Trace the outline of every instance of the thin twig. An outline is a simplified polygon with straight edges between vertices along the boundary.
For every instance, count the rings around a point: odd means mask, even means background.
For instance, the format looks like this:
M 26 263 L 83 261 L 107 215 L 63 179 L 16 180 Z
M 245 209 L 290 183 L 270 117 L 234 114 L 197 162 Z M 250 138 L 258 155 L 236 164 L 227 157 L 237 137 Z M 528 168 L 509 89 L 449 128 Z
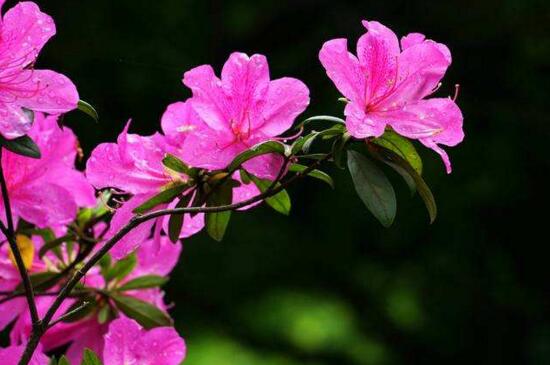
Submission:
M 0 220 L 0 229 L 8 241 L 23 283 L 29 308 L 33 326 L 37 326 L 40 324 L 40 320 L 36 306 L 33 287 L 18 246 L 16 241 L 11 206 L 9 198 L 8 190 L 4 174 L 2 163 L 2 147 L 0 147 L 0 183 L 6 218 L 7 226 Z
M 42 325 L 33 330 L 21 359 L 18 365 L 28 365 L 31 358 L 38 345 L 40 339 L 47 329 L 53 317 L 65 299 L 69 296 L 71 292 L 90 269 L 94 267 L 104 255 L 108 253 L 116 243 L 132 230 L 144 222 L 163 216 L 175 214 L 198 213 L 206 213 L 230 211 L 245 207 L 275 195 L 299 179 L 307 175 L 321 164 L 333 155 L 327 154 L 324 158 L 316 161 L 307 168 L 302 171 L 297 173 L 286 181 L 275 187 L 247 200 L 237 203 L 223 206 L 213 207 L 187 207 L 168 209 L 163 209 L 140 215 L 135 216 L 100 248 L 66 283 L 48 310 L 42 321 Z

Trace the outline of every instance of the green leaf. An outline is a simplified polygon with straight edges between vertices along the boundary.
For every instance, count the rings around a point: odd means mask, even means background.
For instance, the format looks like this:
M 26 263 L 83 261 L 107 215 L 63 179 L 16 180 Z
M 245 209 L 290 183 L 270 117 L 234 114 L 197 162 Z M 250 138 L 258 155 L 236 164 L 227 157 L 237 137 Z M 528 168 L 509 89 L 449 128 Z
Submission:
M 315 169 L 306 174 L 309 176 L 320 180 L 326 183 L 333 189 L 334 189 L 334 182 L 332 178 L 326 173 L 320 170 L 316 169 Z M 289 167 L 289 171 L 296 172 L 301 172 L 305 171 L 308 167 L 304 165 L 298 164 L 293 164 Z
M 105 278 L 108 282 L 114 279 L 121 280 L 129 274 L 133 270 L 137 263 L 137 259 L 135 253 L 133 253 L 118 261 L 110 268 L 106 271 Z
M 62 244 L 70 240 L 74 240 L 74 236 L 71 234 L 67 234 L 67 235 L 60 237 L 45 243 L 40 249 L 39 252 L 39 257 L 41 258 L 49 251 L 57 248 Z
M 176 197 L 182 193 L 188 186 L 184 184 L 180 184 L 178 185 L 172 186 L 164 190 L 150 199 L 146 201 L 134 209 L 132 213 L 139 214 L 143 214 L 156 207 L 159 205 L 168 203 L 172 201 Z
M 103 324 L 108 322 L 110 318 L 112 318 L 113 317 L 111 308 L 109 305 L 105 305 L 101 307 L 101 308 L 98 312 L 97 319 L 99 324 Z
M 36 144 L 29 136 L 26 135 L 10 140 L 3 138 L 5 137 L 0 136 L 0 146 L 16 154 L 32 158 L 39 159 L 41 158 L 41 155 L 39 147 Z
M 183 225 L 184 218 L 184 214 L 172 214 L 169 219 L 168 228 L 169 239 L 175 244 L 179 239 L 180 235 Z M 184 208 L 188 206 L 190 200 L 192 195 L 190 194 L 181 198 L 176 205 L 175 208 Z
M 138 277 L 129 281 L 125 283 L 121 286 L 116 289 L 118 291 L 125 291 L 137 289 L 153 288 L 163 286 L 168 280 L 168 278 L 160 276 L 152 275 L 147 275 L 145 276 Z
M 342 137 L 336 140 L 335 141 L 332 148 L 333 158 L 335 165 L 340 168 L 343 169 L 345 168 L 343 161 L 344 152 L 346 151 L 346 147 L 348 142 L 351 138 L 351 136 L 349 133 L 345 132 L 342 136 Z
M 391 184 L 383 172 L 370 160 L 358 152 L 349 149 L 348 154 L 348 165 L 357 193 L 368 209 L 381 223 L 383 226 L 388 227 L 392 225 L 396 214 L 396 199 L 394 190 Z
M 282 143 L 275 141 L 269 141 L 258 144 L 243 152 L 236 156 L 230 164 L 227 169 L 229 172 L 233 172 L 237 170 L 242 164 L 251 159 L 258 156 L 271 153 L 276 153 L 281 155 L 285 155 L 285 147 Z
M 57 360 L 55 356 L 52 356 L 49 360 L 48 365 L 58 365 L 58 364 Z
M 175 156 L 170 154 L 166 154 L 162 161 L 163 165 L 172 170 L 176 172 L 185 174 L 191 177 L 196 177 L 199 169 L 191 168 L 185 164 L 182 160 Z
M 290 215 L 291 206 L 291 202 L 290 197 L 286 191 L 287 190 L 283 190 L 273 196 L 265 199 L 266 204 L 267 204 L 276 211 L 282 214 L 286 215 Z M 251 179 L 262 193 L 266 192 L 268 188 L 272 185 L 272 181 L 268 180 L 260 179 L 255 176 L 249 174 Z M 281 185 L 278 183 L 273 187 L 276 188 Z
M 371 142 L 390 150 L 398 155 L 410 164 L 419 175 L 422 175 L 423 165 L 421 158 L 411 141 L 388 129 L 381 137 L 372 139 Z
M 172 322 L 168 315 L 156 307 L 144 301 L 132 297 L 115 294 L 110 294 L 111 297 L 119 310 L 129 317 L 135 320 L 140 324 L 147 329 L 162 326 L 170 326 Z
M 411 166 L 409 162 L 393 151 L 380 146 L 369 145 L 369 149 L 373 155 L 391 167 L 403 176 L 407 176 L 406 181 L 412 181 L 412 183 L 418 192 L 426 207 L 430 218 L 430 224 L 435 221 L 437 214 L 437 206 L 432 192 L 424 180 L 413 166 Z
M 223 238 L 231 217 L 231 211 L 224 211 L 220 212 L 206 213 L 206 226 L 208 234 L 217 241 L 221 241 Z M 215 189 L 207 200 L 207 206 L 212 207 L 224 206 L 232 203 L 232 197 L 233 185 L 230 180 Z
M 57 281 L 62 278 L 57 273 L 49 272 L 42 272 L 40 273 L 33 274 L 29 275 L 31 283 L 35 290 L 46 290 L 56 285 Z M 15 291 L 20 291 L 24 290 L 23 284 L 21 283 L 16 287 Z
M 77 109 L 83 112 L 92 118 L 97 122 L 99 120 L 99 116 L 97 112 L 94 107 L 90 104 L 82 100 L 79 100 L 78 104 Z
M 320 131 L 312 131 L 308 136 L 301 137 L 294 142 L 291 148 L 291 153 L 294 154 L 298 153 L 301 149 L 304 153 L 308 153 L 313 143 L 317 138 L 328 139 L 341 135 L 345 133 L 345 127 L 339 124 L 327 129 Z
M 59 360 L 57 364 L 60 365 L 71 365 L 67 358 L 63 355 Z
M 311 117 L 303 121 L 296 126 L 295 129 L 298 129 L 303 127 L 307 124 L 316 121 L 326 121 L 335 123 L 344 124 L 345 126 L 345 122 L 343 119 L 331 116 L 319 115 L 321 116 L 317 116 Z
M 91 350 L 85 347 L 84 351 L 82 361 L 80 365 L 103 365 L 98 356 Z

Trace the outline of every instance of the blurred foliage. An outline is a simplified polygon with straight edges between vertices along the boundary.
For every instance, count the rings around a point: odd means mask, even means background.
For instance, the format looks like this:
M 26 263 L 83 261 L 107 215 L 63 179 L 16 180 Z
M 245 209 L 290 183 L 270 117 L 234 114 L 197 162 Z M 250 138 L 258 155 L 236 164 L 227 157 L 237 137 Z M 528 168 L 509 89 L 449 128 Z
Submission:
M 363 31 L 360 19 L 379 19 L 401 35 L 417 30 L 449 45 L 455 60 L 438 95 L 453 94 L 455 82 L 462 86 L 458 101 L 465 115 L 466 141 L 450 152 L 455 172 L 447 177 L 437 155 L 423 149 L 424 174 L 439 203 L 439 219 L 430 226 L 419 198 L 409 199 L 407 188 L 394 174 L 399 206 L 395 225 L 387 230 L 380 227 L 356 197 L 348 175 L 335 170 L 336 192 L 312 179 L 290 190 L 294 200 L 292 216 L 284 218 L 263 207 L 252 213 L 236 214 L 223 243 L 216 243 L 203 234 L 187 239 L 181 262 L 167 289 L 167 299 L 176 303 L 173 312 L 179 331 L 189 341 L 188 365 L 463 364 L 550 364 L 550 297 L 548 256 L 544 254 L 549 160 L 546 149 L 550 135 L 547 113 L 550 78 L 550 6 L 545 0 L 428 1 L 354 1 L 302 0 L 286 1 L 160 0 L 154 1 L 100 0 L 92 1 L 37 1 L 57 20 L 58 34 L 39 60 L 39 65 L 62 71 L 78 84 L 82 98 L 96 106 L 100 115 L 99 125 L 78 113 L 66 117 L 66 123 L 76 130 L 86 153 L 100 141 L 113 141 L 129 117 L 135 118 L 131 130 L 142 133 L 158 131 L 160 117 L 167 104 L 190 96 L 180 82 L 184 70 L 208 62 L 218 70 L 232 50 L 267 54 L 273 77 L 294 76 L 303 79 L 312 91 L 312 106 L 304 116 L 343 113 L 337 94 L 316 58 L 322 42 L 335 37 L 348 37 L 352 46 Z

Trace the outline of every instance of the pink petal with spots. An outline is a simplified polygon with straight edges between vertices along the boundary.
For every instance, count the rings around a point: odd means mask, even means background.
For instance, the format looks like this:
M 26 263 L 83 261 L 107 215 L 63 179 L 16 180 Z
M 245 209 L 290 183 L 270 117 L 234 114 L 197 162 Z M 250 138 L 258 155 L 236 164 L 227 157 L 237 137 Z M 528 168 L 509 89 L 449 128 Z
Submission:
M 292 125 L 297 116 L 304 112 L 309 104 L 309 90 L 305 84 L 299 80 L 292 78 L 282 78 L 270 82 L 265 106 L 263 109 L 262 115 L 264 122 L 260 125 L 259 129 L 264 136 L 274 137 L 280 135 L 289 129 Z
M 193 94 L 191 101 L 193 107 L 205 123 L 214 130 L 221 131 L 230 131 L 230 126 L 231 110 L 229 106 L 229 101 L 223 90 L 221 81 L 216 76 L 211 66 L 207 65 L 203 65 L 195 68 L 185 73 L 183 83 L 192 90 Z
M 110 324 L 109 331 L 105 336 L 105 346 L 103 356 L 103 360 L 106 364 L 113 365 L 138 364 L 143 365 L 155 365 L 159 364 L 168 365 L 178 365 L 185 359 L 186 349 L 185 343 L 173 328 L 169 327 L 159 327 L 146 331 L 136 322 L 125 317 L 121 317 Z
M 337 89 L 347 98 L 361 107 L 365 107 L 366 74 L 360 65 L 357 57 L 349 52 L 346 39 L 335 39 L 326 42 L 323 46 L 319 54 L 319 58 L 328 76 L 334 83 Z

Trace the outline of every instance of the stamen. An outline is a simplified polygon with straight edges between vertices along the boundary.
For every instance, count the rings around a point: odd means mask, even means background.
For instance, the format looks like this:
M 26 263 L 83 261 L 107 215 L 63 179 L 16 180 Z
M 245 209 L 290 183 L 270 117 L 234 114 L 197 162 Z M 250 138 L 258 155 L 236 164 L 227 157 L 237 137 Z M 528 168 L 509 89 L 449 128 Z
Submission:
M 460 86 L 459 84 L 455 84 L 455 92 L 453 98 L 452 97 L 453 102 L 457 102 L 456 101 L 459 95 L 460 90 Z

